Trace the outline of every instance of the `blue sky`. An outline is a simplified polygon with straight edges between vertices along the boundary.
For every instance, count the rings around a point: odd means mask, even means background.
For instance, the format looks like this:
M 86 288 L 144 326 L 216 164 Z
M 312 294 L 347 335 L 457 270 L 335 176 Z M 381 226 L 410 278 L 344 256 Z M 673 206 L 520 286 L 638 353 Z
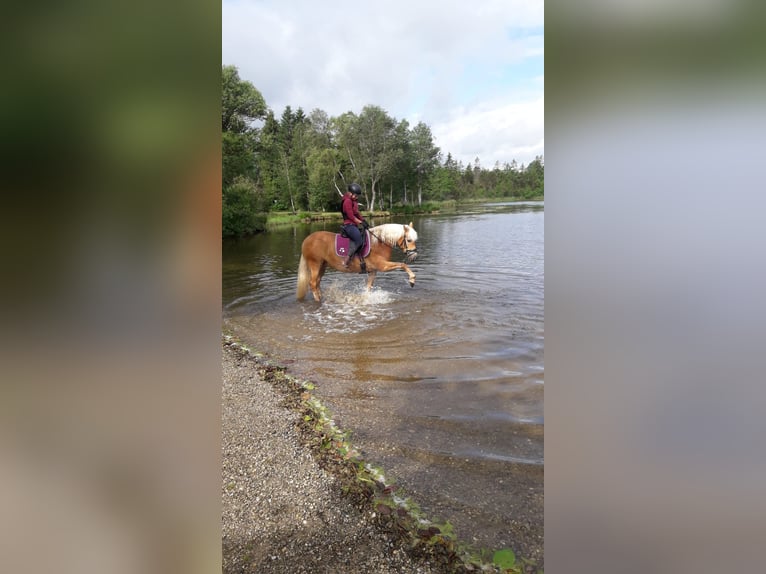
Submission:
M 306 113 L 317 107 L 334 116 L 350 111 L 357 113 L 367 104 L 380 106 L 398 120 L 407 119 L 413 127 L 420 120 L 430 125 L 436 145 L 467 165 L 478 156 L 483 167 L 515 160 L 525 164 L 544 152 L 544 105 L 543 2 L 539 0 L 480 0 L 470 3 L 447 0 L 391 0 L 379 3 L 339 0 L 328 3 L 305 0 L 223 0 L 222 63 L 236 65 L 242 78 L 249 81 L 262 93 L 268 106 L 279 116 L 286 105 L 303 108 Z

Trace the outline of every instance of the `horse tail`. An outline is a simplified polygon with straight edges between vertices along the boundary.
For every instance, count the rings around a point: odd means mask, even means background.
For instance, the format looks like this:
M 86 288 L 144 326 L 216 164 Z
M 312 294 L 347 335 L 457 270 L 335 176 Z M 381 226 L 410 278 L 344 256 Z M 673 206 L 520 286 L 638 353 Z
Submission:
M 310 276 L 310 272 L 305 257 L 301 255 L 298 272 L 296 297 L 299 301 L 303 300 L 308 290 Z

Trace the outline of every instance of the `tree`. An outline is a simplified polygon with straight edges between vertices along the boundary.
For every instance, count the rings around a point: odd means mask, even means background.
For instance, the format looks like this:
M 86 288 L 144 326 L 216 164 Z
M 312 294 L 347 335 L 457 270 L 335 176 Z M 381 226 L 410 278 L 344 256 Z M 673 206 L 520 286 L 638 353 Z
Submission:
M 402 152 L 399 126 L 382 108 L 375 106 L 365 106 L 359 116 L 350 112 L 342 115 L 336 121 L 338 143 L 343 153 L 343 157 L 347 159 L 352 178 L 358 181 L 362 184 L 365 201 L 370 211 L 374 210 L 379 184 L 384 177 L 392 175 Z M 366 182 L 371 183 L 368 189 Z M 348 178 L 344 176 L 344 183 Z
M 274 209 L 279 210 L 288 208 L 289 202 L 284 199 L 281 191 L 284 187 L 282 175 L 283 174 L 279 139 L 279 123 L 274 116 L 273 112 L 269 109 L 260 132 L 260 136 L 256 159 L 258 163 L 260 182 L 264 189 L 264 193 L 267 200 L 265 207 L 269 210 Z
M 264 118 L 267 110 L 265 100 L 259 91 L 249 82 L 240 80 L 236 66 L 224 65 L 222 69 L 222 131 L 234 133 L 244 133 L 250 130 L 250 124 L 255 120 Z
M 537 156 L 526 168 L 524 173 L 525 185 L 525 197 L 533 197 L 544 193 L 544 165 L 542 156 Z
M 289 202 L 292 213 L 296 213 L 296 208 L 290 171 L 290 157 L 292 153 L 293 135 L 293 127 L 294 119 L 291 108 L 288 104 L 283 112 L 279 125 L 278 140 L 278 148 L 284 177 L 285 175 L 286 188 L 289 198 Z
M 255 159 L 255 149 L 256 143 L 253 134 L 245 133 L 235 133 L 224 131 L 222 134 L 222 181 L 223 187 L 230 186 L 237 177 L 243 176 L 253 180 L 257 177 L 257 165 Z
M 296 190 L 296 201 L 299 208 L 308 209 L 310 201 L 309 184 L 307 161 L 310 150 L 310 142 L 309 133 L 311 128 L 309 120 L 305 115 L 302 109 L 298 108 L 293 120 L 292 151 L 290 158 L 290 168 L 293 174 L 293 183 Z
M 239 177 L 229 186 L 223 189 L 222 219 L 223 236 L 239 237 L 265 230 L 265 216 L 261 214 L 264 210 L 254 184 L 247 178 Z
M 449 152 L 444 163 L 444 168 L 447 174 L 446 180 L 447 186 L 445 191 L 448 198 L 460 200 L 460 191 L 458 185 L 460 177 L 460 168 L 458 164 L 451 155 Z
M 438 147 L 434 146 L 432 134 L 430 129 L 424 122 L 419 122 L 412 130 L 410 134 L 410 141 L 415 163 L 415 167 L 417 175 L 418 197 L 418 205 L 422 205 L 422 190 L 423 184 L 433 173 L 438 164 L 440 151 Z
M 264 118 L 267 110 L 263 97 L 253 85 L 240 79 L 236 67 L 223 65 L 222 73 L 222 187 L 230 186 L 238 176 L 244 176 L 252 180 L 256 178 L 257 165 L 255 157 L 257 138 L 257 133 L 251 126 L 253 121 Z
M 411 128 L 406 120 L 398 120 L 378 106 L 366 105 L 358 115 L 350 111 L 333 118 L 317 107 L 307 116 L 300 107 L 295 111 L 288 105 L 278 118 L 267 106 L 260 92 L 250 83 L 241 79 L 235 66 L 223 66 L 222 71 L 222 169 L 225 233 L 236 235 L 249 232 L 260 224 L 251 217 L 257 211 L 309 209 L 313 211 L 336 210 L 347 185 L 353 181 L 361 183 L 366 209 L 395 204 L 394 197 L 403 198 L 405 204 L 433 201 L 499 197 L 536 197 L 544 194 L 544 163 L 541 155 L 526 167 L 515 160 L 502 164 L 497 161 L 492 169 L 483 168 L 478 157 L 466 166 L 447 153 L 445 161 L 440 149 L 435 145 L 430 127 L 422 122 Z
M 346 185 L 343 179 L 343 173 L 345 169 L 345 163 L 336 139 L 336 122 L 325 112 L 319 109 L 314 109 L 309 116 L 309 122 L 310 128 L 307 135 L 309 140 L 310 154 L 315 155 L 320 152 L 323 160 L 332 165 L 331 177 L 324 183 L 334 190 L 338 197 L 331 193 L 328 199 L 330 204 L 334 204 L 336 199 L 340 200 L 343 196 Z M 322 184 L 316 180 L 312 181 L 310 174 L 309 178 L 313 195 L 315 186 Z
M 321 149 L 317 148 L 311 151 L 307 159 L 308 183 L 308 209 L 315 211 L 324 211 L 328 209 L 335 209 L 340 202 L 340 197 L 337 187 L 333 182 L 336 171 L 337 159 L 335 150 L 327 148 Z

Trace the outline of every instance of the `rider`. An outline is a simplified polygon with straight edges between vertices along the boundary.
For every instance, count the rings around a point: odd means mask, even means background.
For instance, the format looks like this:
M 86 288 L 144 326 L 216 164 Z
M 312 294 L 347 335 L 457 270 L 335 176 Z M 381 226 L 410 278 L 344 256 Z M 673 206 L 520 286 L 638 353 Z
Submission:
M 358 207 L 358 197 L 361 192 L 361 188 L 359 184 L 355 183 L 350 183 L 342 201 L 343 225 L 344 229 L 350 240 L 348 255 L 343 262 L 344 267 L 348 267 L 357 250 L 363 245 L 362 230 L 366 229 L 370 226 L 365 219 L 360 215 Z M 362 267 L 364 271 L 364 260 L 361 259 Z

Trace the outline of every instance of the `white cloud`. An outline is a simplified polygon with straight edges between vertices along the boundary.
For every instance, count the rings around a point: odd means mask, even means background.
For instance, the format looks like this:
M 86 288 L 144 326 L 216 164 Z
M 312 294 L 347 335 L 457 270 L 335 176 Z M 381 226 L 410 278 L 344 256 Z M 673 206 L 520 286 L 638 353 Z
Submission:
M 308 112 L 317 107 L 334 116 L 348 111 L 359 112 L 367 104 L 380 106 L 396 119 L 421 120 L 430 125 L 438 147 L 467 163 L 479 155 L 482 165 L 489 168 L 497 161 L 526 163 L 543 152 L 543 83 L 525 75 L 542 77 L 542 49 L 543 4 L 541 0 L 483 0 L 472 5 L 452 0 L 436 1 L 389 0 L 383 3 L 365 3 L 337 0 L 330 5 L 307 0 L 276 1 L 256 0 L 223 0 L 223 63 L 236 65 L 242 78 L 255 84 L 277 115 L 288 105 Z
M 502 165 L 516 159 L 519 164 L 527 164 L 538 155 L 544 155 L 544 99 L 541 94 L 540 98 L 519 102 L 486 102 L 472 109 L 458 108 L 452 111 L 450 119 L 431 127 L 435 138 L 446 156 L 446 152 L 450 152 L 455 160 L 461 161 L 466 165 L 471 164 L 478 157 L 483 168 L 493 168 L 496 161 Z

